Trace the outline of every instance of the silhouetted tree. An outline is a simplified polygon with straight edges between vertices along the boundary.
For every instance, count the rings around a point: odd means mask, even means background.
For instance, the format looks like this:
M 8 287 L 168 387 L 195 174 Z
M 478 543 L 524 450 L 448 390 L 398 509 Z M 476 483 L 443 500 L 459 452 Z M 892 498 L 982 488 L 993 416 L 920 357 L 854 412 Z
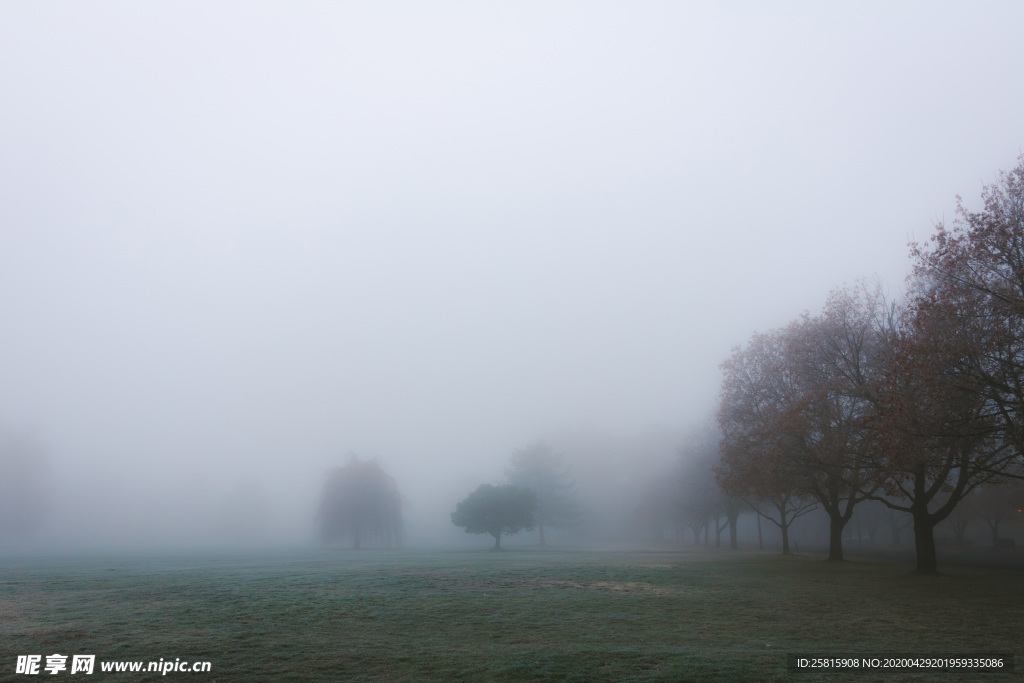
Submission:
M 862 465 L 882 491 L 871 496 L 894 509 L 909 513 L 913 519 L 917 571 L 924 574 L 937 572 L 934 526 L 947 519 L 975 487 L 993 483 L 1010 476 L 1020 476 L 1020 454 L 1014 442 L 1014 421 L 1003 413 L 1010 407 L 1011 398 L 994 399 L 979 370 L 988 363 L 987 356 L 1001 353 L 1003 328 L 992 316 L 975 316 L 974 309 L 985 305 L 977 291 L 958 286 L 929 268 L 929 255 L 919 255 L 908 303 L 893 316 L 877 359 L 881 369 L 869 385 L 875 409 L 870 421 L 876 446 L 864 454 Z
M 876 322 L 886 311 L 880 291 L 861 286 L 855 289 L 839 289 L 832 292 L 821 316 L 805 316 L 787 328 L 784 355 L 787 373 L 791 373 L 794 391 L 785 398 L 787 404 L 780 427 L 788 433 L 796 466 L 808 493 L 820 504 L 830 520 L 829 560 L 843 560 L 842 535 L 856 508 L 876 487 L 863 468 L 862 455 L 875 446 L 868 423 L 875 407 L 864 387 L 877 372 L 875 361 L 879 339 Z
M 362 461 L 353 454 L 348 464 L 344 467 L 332 469 L 327 476 L 317 517 L 321 538 L 326 543 L 339 543 L 352 542 L 354 549 L 369 546 L 385 547 L 400 546 L 402 534 L 401 499 L 394 479 L 383 471 L 376 459 Z
M 769 359 L 774 376 L 763 378 L 757 383 L 730 383 L 729 391 L 770 391 L 758 399 L 773 403 L 770 409 L 762 410 L 761 433 L 776 443 L 783 462 L 776 460 L 776 466 L 784 466 L 800 492 L 816 500 L 829 517 L 829 560 L 843 560 L 843 530 L 852 518 L 855 507 L 875 489 L 863 471 L 860 455 L 873 445 L 867 422 L 874 407 L 864 389 L 865 382 L 874 374 L 873 355 L 877 342 L 873 322 L 879 314 L 880 295 L 863 287 L 854 290 L 842 289 L 832 292 L 822 315 L 806 315 L 774 334 L 776 341 Z
M 495 486 L 487 484 L 482 484 L 457 505 L 451 516 L 452 523 L 458 527 L 464 528 L 466 533 L 480 534 L 485 532 L 495 537 L 494 550 L 500 550 L 500 539 L 503 534 L 514 534 L 524 530 L 531 530 L 534 526 L 537 507 L 537 498 L 532 490 L 512 485 Z
M 877 406 L 876 433 L 882 438 L 869 463 L 885 488 L 885 504 L 913 515 L 918 572 L 933 573 L 937 570 L 933 531 L 975 487 L 993 485 L 1006 478 L 1024 478 L 1024 211 L 1024 155 L 1017 168 L 983 191 L 984 210 L 974 214 L 959 204 L 953 229 L 939 225 L 930 247 L 916 245 L 912 253 L 915 263 L 910 301 L 889 339 L 886 371 L 874 388 Z
M 506 475 L 511 484 L 532 490 L 536 494 L 537 505 L 535 520 L 539 535 L 539 545 L 545 545 L 545 526 L 558 527 L 572 524 L 578 518 L 578 507 L 574 498 L 574 488 L 562 455 L 556 452 L 547 443 L 539 442 L 513 453 Z

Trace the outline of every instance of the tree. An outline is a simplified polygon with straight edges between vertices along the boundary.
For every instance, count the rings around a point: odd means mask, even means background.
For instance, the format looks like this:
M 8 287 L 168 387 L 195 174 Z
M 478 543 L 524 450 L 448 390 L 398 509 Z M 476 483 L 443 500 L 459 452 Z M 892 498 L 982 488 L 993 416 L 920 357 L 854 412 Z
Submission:
M 979 489 L 975 489 L 971 494 L 962 498 L 944 522 L 953 533 L 954 543 L 958 546 L 962 546 L 966 544 L 967 540 L 967 532 L 972 523 L 977 516 L 977 502 L 976 497 Z
M 858 523 L 858 530 L 863 524 L 863 530 L 868 534 L 868 541 L 871 546 L 876 546 L 879 531 L 887 520 L 887 515 L 892 511 L 876 501 L 869 500 L 858 505 L 855 515 Z
M 464 528 L 466 533 L 480 534 L 485 532 L 495 537 L 494 550 L 500 550 L 500 539 L 503 534 L 514 534 L 524 530 L 528 531 L 534 529 L 537 500 L 534 491 L 513 485 L 494 486 L 487 484 L 482 484 L 462 501 L 458 503 L 455 510 L 451 515 L 452 522 L 455 526 Z
M 345 467 L 335 468 L 328 472 L 317 516 L 317 522 L 323 543 L 333 543 L 351 541 L 356 549 L 366 546 L 389 547 L 401 545 L 402 532 L 401 499 L 395 480 L 384 472 L 375 458 L 363 461 L 353 454 Z
M 545 546 L 545 526 L 556 527 L 568 525 L 574 522 L 579 514 L 574 497 L 573 485 L 561 454 L 556 452 L 545 442 L 538 442 L 513 453 L 506 475 L 511 484 L 532 490 L 536 494 L 537 506 L 535 519 L 539 534 L 539 545 Z
M 789 554 L 788 531 L 795 520 L 817 507 L 806 493 L 805 473 L 801 470 L 795 457 L 797 447 L 783 417 L 797 395 L 793 374 L 787 366 L 784 352 L 786 341 L 784 331 L 777 330 L 769 333 L 754 335 L 745 349 L 735 349 L 732 355 L 722 366 L 725 375 L 718 416 L 719 425 L 722 429 L 721 462 L 715 469 L 716 478 L 727 494 L 744 499 L 756 513 L 778 526 L 782 535 L 782 553 Z M 778 515 L 764 513 L 765 504 Z
M 1 434 L 0 439 L 0 534 L 17 536 L 37 531 L 46 519 L 49 500 L 47 478 L 46 454 L 42 446 L 27 434 Z
M 923 318 L 934 315 L 955 320 L 956 325 L 974 331 L 974 351 L 955 359 L 953 366 L 961 390 L 977 391 L 985 397 L 984 415 L 992 417 L 1004 441 L 1020 456 L 1024 455 L 1024 154 L 1020 154 L 1017 167 L 1008 173 L 1000 173 L 998 182 L 982 189 L 983 210 L 970 212 L 958 196 L 956 218 L 951 229 L 939 224 L 929 247 L 914 244 L 915 276 L 924 285 L 916 303 L 916 314 Z M 1019 468 L 1002 474 L 1024 475 Z
M 1017 517 L 1021 517 L 1021 510 L 1024 505 L 1024 487 L 1018 482 L 1005 482 L 1000 484 L 996 484 L 979 487 L 975 492 L 978 511 L 981 518 L 988 527 L 991 534 L 991 544 L 995 549 L 1000 536 L 1000 526 L 1011 522 Z
M 842 533 L 853 516 L 855 507 L 875 491 L 862 468 L 862 453 L 874 446 L 868 422 L 874 407 L 864 387 L 876 370 L 874 362 L 878 343 L 875 323 L 884 307 L 879 289 L 870 290 L 864 285 L 852 290 L 843 288 L 832 292 L 822 315 L 817 317 L 805 316 L 785 330 L 784 362 L 792 374 L 793 391 L 780 419 L 789 433 L 797 468 L 808 493 L 822 506 L 830 520 L 829 560 L 843 560 Z
M 933 573 L 937 570 L 933 527 L 948 517 L 974 489 L 1024 477 L 1024 210 L 1024 154 L 1015 170 L 1001 174 L 999 183 L 983 189 L 984 210 L 970 213 L 958 198 L 957 217 L 952 228 L 939 224 L 929 246 L 913 245 L 914 272 L 910 299 L 888 333 L 884 367 L 871 388 L 877 412 L 873 423 L 880 442 L 866 460 L 885 492 L 884 503 L 913 517 L 918 572 Z
M 681 474 L 677 469 L 650 480 L 644 487 L 641 499 L 635 511 L 635 515 L 643 526 L 650 531 L 654 540 L 661 541 L 665 538 L 664 533 L 666 527 L 670 528 L 675 539 L 682 540 L 682 526 L 684 522 L 680 502 L 680 490 Z
M 696 535 L 701 528 L 713 527 L 715 531 L 715 546 L 721 547 L 721 534 L 727 527 L 730 532 L 730 549 L 738 548 L 736 527 L 739 515 L 747 506 L 742 500 L 726 493 L 718 484 L 715 477 L 715 468 L 719 465 L 721 456 L 719 448 L 722 434 L 713 420 L 708 420 L 694 428 L 688 435 L 680 451 L 680 468 L 675 477 L 678 481 L 677 505 L 680 518 L 689 525 Z
M 885 506 L 886 511 L 885 520 L 890 530 L 891 544 L 895 546 L 899 546 L 903 543 L 901 534 L 903 530 L 912 528 L 913 520 L 911 516 L 889 506 Z M 876 500 L 875 502 L 881 502 Z
M 875 447 L 863 454 L 861 465 L 881 490 L 868 495 L 893 509 L 909 513 L 913 520 L 917 572 L 934 573 L 938 570 L 933 528 L 948 517 L 975 487 L 997 480 L 1015 466 L 1017 454 L 1002 437 L 988 399 L 964 370 L 979 353 L 985 336 L 981 326 L 961 310 L 972 305 L 967 298 L 949 297 L 940 306 L 936 281 L 921 274 L 912 282 L 911 300 L 894 315 L 877 361 L 882 369 L 869 384 L 875 410 L 870 422 L 875 438 Z

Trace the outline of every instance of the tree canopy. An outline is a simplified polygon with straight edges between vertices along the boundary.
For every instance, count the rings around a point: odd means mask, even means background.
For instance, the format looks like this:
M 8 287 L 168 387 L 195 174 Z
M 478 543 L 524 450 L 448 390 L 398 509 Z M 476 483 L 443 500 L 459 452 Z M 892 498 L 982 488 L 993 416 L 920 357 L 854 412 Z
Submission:
M 482 484 L 457 505 L 451 516 L 454 525 L 465 529 L 466 533 L 480 534 L 485 532 L 495 537 L 494 549 L 500 549 L 500 539 L 503 534 L 513 534 L 534 528 L 537 499 L 534 491 L 513 485 L 494 486 L 487 484 Z
M 354 548 L 401 546 L 402 532 L 401 499 L 394 479 L 383 471 L 376 459 L 362 461 L 353 454 L 345 467 L 335 468 L 328 472 L 317 516 L 317 521 L 321 538 L 326 543 L 352 543 Z
M 562 455 L 554 450 L 544 442 L 538 442 L 525 448 L 518 450 L 512 455 L 506 475 L 511 484 L 530 489 L 535 493 L 537 502 L 535 519 L 539 534 L 539 545 L 545 545 L 545 526 L 556 527 L 570 524 L 575 521 L 578 515 L 574 494 L 574 488 Z

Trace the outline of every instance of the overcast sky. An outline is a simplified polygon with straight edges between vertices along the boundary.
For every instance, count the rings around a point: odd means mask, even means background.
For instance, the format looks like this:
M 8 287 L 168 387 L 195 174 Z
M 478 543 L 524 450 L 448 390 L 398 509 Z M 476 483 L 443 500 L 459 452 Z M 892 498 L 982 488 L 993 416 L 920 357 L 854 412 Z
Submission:
M 205 481 L 199 488 L 314 480 L 349 451 L 380 456 L 405 491 L 429 486 L 432 467 L 461 485 L 497 478 L 512 450 L 556 430 L 587 429 L 626 435 L 659 426 L 681 430 L 711 411 L 719 388 L 718 364 L 753 332 L 783 325 L 805 310 L 818 311 L 831 288 L 878 274 L 897 291 L 909 269 L 906 242 L 928 237 L 936 220 L 951 217 L 957 193 L 976 205 L 981 186 L 1014 165 L 1024 143 L 1024 3 L 715 3 L 51 2 L 9 0 L 0 5 L 0 420 L 9 430 L 30 429 L 47 445 L 57 480 L 124 482 L 141 501 L 168 482 Z

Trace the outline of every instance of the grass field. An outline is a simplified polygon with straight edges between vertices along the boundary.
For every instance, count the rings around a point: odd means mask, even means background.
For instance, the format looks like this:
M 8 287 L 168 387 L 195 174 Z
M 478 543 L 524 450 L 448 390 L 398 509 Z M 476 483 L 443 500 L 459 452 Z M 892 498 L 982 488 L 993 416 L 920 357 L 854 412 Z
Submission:
M 1017 655 L 1018 674 L 853 674 L 851 680 L 1019 680 L 1024 640 L 1024 572 L 958 567 L 929 578 L 914 575 L 910 563 L 881 560 L 827 563 L 816 557 L 718 552 L 621 553 L 526 550 L 499 552 L 397 551 L 312 551 L 290 554 L 69 559 L 0 559 L 0 680 L 34 680 L 14 673 L 18 654 L 96 654 L 94 676 L 40 674 L 50 680 L 161 680 L 160 674 L 100 673 L 100 660 L 210 660 L 211 673 L 169 673 L 163 680 L 227 681 L 514 680 L 821 680 L 818 675 L 786 671 L 786 653 L 1011 653 Z

